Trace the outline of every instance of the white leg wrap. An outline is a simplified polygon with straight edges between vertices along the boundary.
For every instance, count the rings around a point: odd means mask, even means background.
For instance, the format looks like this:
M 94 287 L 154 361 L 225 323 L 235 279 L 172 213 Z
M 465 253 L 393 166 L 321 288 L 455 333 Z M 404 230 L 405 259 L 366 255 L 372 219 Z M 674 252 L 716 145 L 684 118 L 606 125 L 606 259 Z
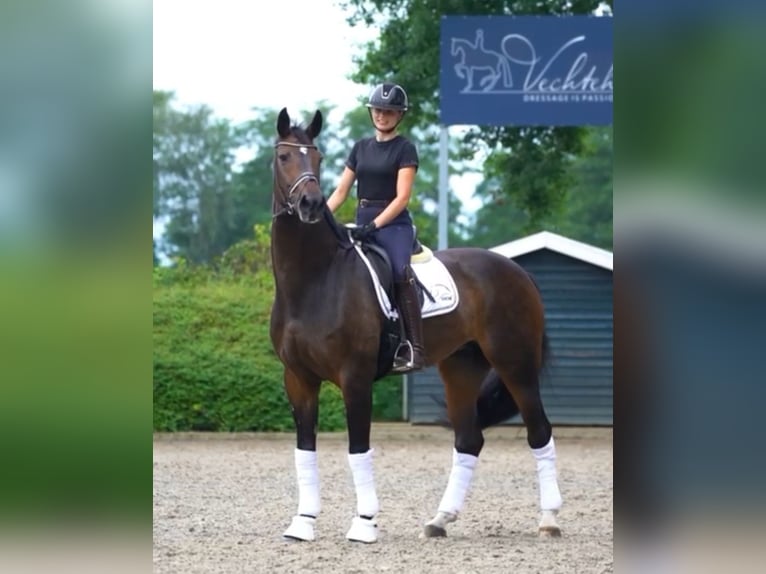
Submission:
M 319 513 L 321 509 L 319 487 L 319 480 L 316 451 L 308 451 L 295 449 L 295 462 L 298 486 L 299 497 L 298 508 L 298 514 L 307 515 L 316 517 Z
M 531 449 L 537 462 L 537 468 L 541 510 L 545 511 L 552 510 L 559 510 L 563 503 L 559 488 L 557 481 L 557 475 L 555 462 L 556 458 L 556 451 L 553 437 L 552 435 L 547 445 L 538 449 Z
M 453 463 L 447 486 L 438 508 L 439 512 L 457 515 L 462 508 L 472 477 L 478 458 L 472 455 L 458 452 L 453 447 Z
M 366 453 L 348 455 L 349 465 L 351 469 L 357 498 L 357 513 L 361 516 L 375 516 L 379 511 L 379 502 L 376 494 L 373 471 L 372 460 L 373 449 L 369 449 Z

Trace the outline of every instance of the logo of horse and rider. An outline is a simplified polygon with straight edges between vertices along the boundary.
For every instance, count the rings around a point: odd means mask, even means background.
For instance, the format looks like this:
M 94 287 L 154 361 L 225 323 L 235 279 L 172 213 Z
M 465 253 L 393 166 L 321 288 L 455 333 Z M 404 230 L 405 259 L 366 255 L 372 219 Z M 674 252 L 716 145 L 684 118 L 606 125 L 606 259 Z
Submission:
M 524 35 L 514 33 L 503 36 L 499 43 L 499 51 L 486 48 L 484 29 L 477 29 L 473 40 L 452 36 L 450 54 L 456 62 L 452 65 L 456 76 L 465 81 L 459 93 L 501 93 L 512 94 L 544 91 L 550 93 L 582 90 L 595 92 L 610 91 L 612 70 L 607 71 L 602 78 L 594 77 L 595 65 L 587 73 L 588 52 L 573 53 L 571 48 L 587 39 L 584 35 L 575 36 L 565 42 L 547 59 L 538 54 L 533 43 Z M 522 81 L 514 80 L 512 65 L 525 71 Z M 549 76 L 555 67 L 559 72 L 563 66 L 564 74 L 557 73 L 555 78 Z M 571 62 L 565 61 L 566 57 L 571 57 Z

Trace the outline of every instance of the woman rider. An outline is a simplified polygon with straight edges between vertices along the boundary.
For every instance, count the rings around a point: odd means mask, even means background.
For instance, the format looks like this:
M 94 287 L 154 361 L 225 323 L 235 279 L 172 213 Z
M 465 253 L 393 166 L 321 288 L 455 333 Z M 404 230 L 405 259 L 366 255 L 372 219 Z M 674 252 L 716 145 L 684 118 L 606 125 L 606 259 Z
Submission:
M 374 136 L 356 141 L 350 153 L 338 185 L 328 199 L 328 206 L 333 213 L 345 201 L 354 182 L 357 181 L 357 194 L 356 227 L 351 234 L 357 240 L 372 239 L 386 251 L 392 263 L 396 302 L 409 344 L 401 347 L 406 353 L 396 355 L 393 372 L 406 372 L 423 368 L 424 359 L 421 310 L 415 286 L 415 276 L 409 265 L 414 237 L 414 227 L 408 208 L 415 176 L 419 163 L 417 149 L 413 143 L 396 131 L 409 105 L 407 94 L 401 86 L 391 83 L 383 83 L 374 87 L 366 104 L 375 130 Z

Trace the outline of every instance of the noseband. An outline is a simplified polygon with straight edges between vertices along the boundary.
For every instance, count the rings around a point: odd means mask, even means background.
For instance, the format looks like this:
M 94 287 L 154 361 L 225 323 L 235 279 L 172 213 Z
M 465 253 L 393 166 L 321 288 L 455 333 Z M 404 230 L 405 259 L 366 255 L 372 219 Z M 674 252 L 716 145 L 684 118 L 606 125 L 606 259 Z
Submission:
M 281 190 L 283 208 L 273 214 L 273 219 L 285 213 L 292 215 L 295 211 L 295 207 L 293 199 L 293 194 L 300 185 L 308 181 L 320 182 L 313 172 L 308 171 L 304 171 L 290 184 L 286 193 Z M 286 146 L 299 148 L 301 153 L 305 155 L 308 153 L 307 149 L 318 149 L 314 144 L 304 144 L 288 142 L 279 142 L 274 146 L 276 150 L 280 146 Z M 276 184 L 276 169 L 275 171 L 275 186 Z

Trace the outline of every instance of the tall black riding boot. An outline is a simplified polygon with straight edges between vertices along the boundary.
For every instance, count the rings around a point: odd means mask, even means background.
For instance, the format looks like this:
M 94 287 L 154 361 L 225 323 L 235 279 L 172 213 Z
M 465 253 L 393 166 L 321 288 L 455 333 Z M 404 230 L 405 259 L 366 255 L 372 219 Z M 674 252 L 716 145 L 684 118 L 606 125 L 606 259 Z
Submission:
M 400 348 L 394 361 L 393 372 L 402 373 L 422 369 L 424 365 L 424 354 L 421 309 L 417 294 L 414 275 L 408 267 L 406 274 L 406 281 L 396 283 L 395 290 L 398 311 L 404 326 L 405 333 L 409 343 Z

